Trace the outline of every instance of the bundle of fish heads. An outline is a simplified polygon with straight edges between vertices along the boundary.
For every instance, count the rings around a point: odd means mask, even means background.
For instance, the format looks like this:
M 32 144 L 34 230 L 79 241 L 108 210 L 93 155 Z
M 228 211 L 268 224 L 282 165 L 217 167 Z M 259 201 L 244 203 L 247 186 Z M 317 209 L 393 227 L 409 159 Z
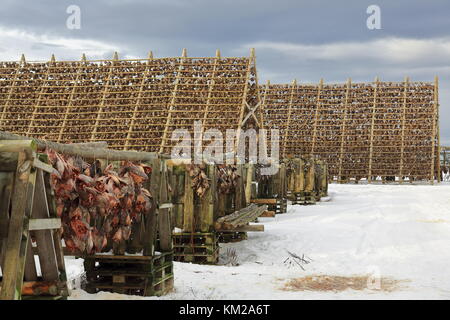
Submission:
M 198 197 L 202 198 L 210 186 L 209 181 L 209 180 L 205 171 L 206 170 L 206 166 L 205 164 L 201 164 L 199 165 L 189 165 L 188 170 L 189 170 L 189 174 L 192 180 L 192 185 L 191 183 L 192 188 L 197 195 Z
M 61 217 L 63 238 L 68 249 L 79 254 L 90 254 L 105 251 L 115 242 L 128 241 L 131 236 L 131 226 L 135 223 L 139 223 L 144 215 L 148 213 L 152 206 L 152 197 L 149 191 L 142 186 L 151 172 L 151 167 L 126 161 L 121 162 L 119 171 L 114 171 L 112 163 L 102 170 L 99 161 L 89 164 L 78 157 L 66 156 L 59 154 L 52 150 L 46 150 L 50 161 L 55 169 L 51 177 L 51 185 L 54 190 L 57 207 L 57 215 Z
M 232 165 L 219 165 L 218 168 L 218 180 L 217 178 L 218 188 L 219 192 L 223 194 L 228 194 L 233 192 L 238 182 L 238 178 L 241 177 L 237 174 L 237 170 L 236 166 Z

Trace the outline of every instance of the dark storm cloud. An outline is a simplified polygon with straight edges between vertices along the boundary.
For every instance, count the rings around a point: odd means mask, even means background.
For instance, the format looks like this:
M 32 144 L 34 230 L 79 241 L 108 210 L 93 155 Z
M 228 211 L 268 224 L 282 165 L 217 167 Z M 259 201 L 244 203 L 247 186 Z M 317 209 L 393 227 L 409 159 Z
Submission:
M 23 50 L 29 58 L 46 58 L 54 51 L 59 59 L 80 57 L 82 51 L 93 57 L 110 57 L 116 49 L 123 56 L 143 57 L 152 49 L 156 56 L 177 56 L 185 46 L 190 56 L 209 56 L 214 54 L 216 48 L 220 48 L 223 56 L 248 55 L 249 47 L 256 47 L 257 60 L 260 82 L 270 79 L 274 82 L 289 82 L 295 78 L 302 82 L 316 82 L 323 78 L 328 82 L 345 81 L 349 76 L 355 81 L 372 81 L 376 75 L 383 80 L 401 81 L 407 75 L 413 80 L 432 81 L 435 75 L 440 76 L 441 124 L 442 142 L 450 144 L 450 127 L 444 119 L 449 118 L 450 80 L 450 1 L 444 0 L 427 1 L 407 0 L 348 0 L 282 1 L 254 0 L 250 1 L 174 0 L 135 1 L 119 0 L 106 1 L 46 0 L 39 1 L 3 0 L 0 15 L 0 41 L 5 30 L 16 30 L 8 35 L 7 45 L 0 43 L 3 50 L 0 55 L 9 58 L 10 54 L 17 57 Z M 373 3 L 381 7 L 382 29 L 371 31 L 366 28 L 366 8 Z M 70 30 L 66 28 L 66 8 L 73 3 L 81 7 L 81 30 Z

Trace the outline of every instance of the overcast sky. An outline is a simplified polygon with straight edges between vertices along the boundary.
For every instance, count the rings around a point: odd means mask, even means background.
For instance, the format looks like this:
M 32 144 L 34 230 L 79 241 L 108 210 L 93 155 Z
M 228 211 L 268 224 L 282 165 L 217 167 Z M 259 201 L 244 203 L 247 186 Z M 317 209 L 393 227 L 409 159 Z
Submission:
M 150 49 L 154 52 L 155 57 L 180 56 L 182 48 L 186 48 L 189 56 L 214 56 L 216 47 L 220 49 L 223 56 L 235 56 L 248 55 L 251 47 L 256 48 L 259 82 L 263 83 L 269 78 L 272 83 L 289 82 L 295 78 L 300 82 L 318 82 L 321 77 L 327 82 L 343 82 L 350 77 L 355 81 L 372 81 L 377 76 L 386 81 L 402 81 L 406 75 L 413 81 L 433 81 L 436 74 L 440 80 L 440 110 L 441 144 L 450 145 L 450 122 L 446 121 L 450 114 L 450 1 L 446 0 L 327 0 L 281 0 L 275 1 L 261 0 L 241 1 L 191 0 L 52 0 L 3 0 L 0 12 L 0 60 L 17 60 L 22 52 L 30 60 L 48 60 L 52 53 L 60 60 L 80 58 L 83 51 L 90 58 L 110 58 L 115 50 L 122 58 L 145 57 Z M 366 25 L 368 5 L 377 4 L 381 10 L 381 30 L 369 30 Z M 69 5 L 78 5 L 81 10 L 81 30 L 71 30 L 66 27 L 67 14 L 66 10 Z

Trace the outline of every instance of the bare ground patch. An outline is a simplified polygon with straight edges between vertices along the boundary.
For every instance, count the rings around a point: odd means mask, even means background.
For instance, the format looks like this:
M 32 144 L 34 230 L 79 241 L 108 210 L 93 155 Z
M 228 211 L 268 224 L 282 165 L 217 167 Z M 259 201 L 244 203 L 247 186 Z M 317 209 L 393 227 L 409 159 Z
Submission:
M 282 289 L 286 291 L 331 291 L 338 292 L 350 289 L 355 290 L 362 290 L 369 289 L 378 291 L 391 292 L 400 289 L 400 284 L 408 281 L 404 280 L 397 280 L 384 277 L 378 280 L 373 279 L 373 277 L 368 275 L 356 276 L 343 276 L 321 275 L 312 275 L 304 277 L 289 280 Z

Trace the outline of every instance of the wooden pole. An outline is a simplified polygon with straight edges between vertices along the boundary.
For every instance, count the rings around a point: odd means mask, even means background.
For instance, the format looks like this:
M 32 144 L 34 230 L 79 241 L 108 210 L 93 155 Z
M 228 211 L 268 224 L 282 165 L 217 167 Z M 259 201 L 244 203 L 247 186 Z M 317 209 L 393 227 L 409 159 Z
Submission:
M 314 119 L 313 132 L 312 145 L 311 150 L 311 154 L 314 154 L 316 141 L 317 135 L 317 124 L 318 120 L 319 110 L 321 103 L 321 97 L 320 99 L 322 88 L 323 90 L 323 79 L 320 79 L 320 84 L 319 82 L 317 97 L 315 114 Z
M 95 148 L 83 146 L 83 144 L 64 144 L 33 138 L 29 138 L 5 132 L 0 132 L 0 140 L 31 140 L 35 142 L 41 150 L 48 147 L 58 152 L 69 155 L 77 155 L 89 159 L 108 159 L 114 161 L 126 160 L 133 161 L 146 161 L 159 158 L 157 153 L 113 150 L 95 147 Z
M 133 130 L 135 123 L 136 118 L 138 109 L 140 105 L 142 98 L 142 94 L 144 90 L 145 81 L 149 75 L 150 67 L 150 63 L 153 59 L 153 54 L 151 50 L 148 55 L 148 59 L 146 63 L 146 67 L 141 81 L 140 84 L 138 96 L 136 100 L 136 104 L 135 104 L 131 121 L 127 134 L 125 144 L 125 150 L 129 150 L 129 143 L 131 138 L 131 134 Z
M 288 108 L 288 116 L 285 128 L 283 134 L 284 132 L 282 151 L 281 155 L 283 158 L 286 157 L 286 151 L 287 135 L 288 137 L 287 132 L 289 132 L 289 127 L 291 120 L 292 107 L 294 96 L 294 92 L 296 92 L 297 88 L 297 82 L 295 78 L 292 82 L 291 87 L 291 91 L 289 103 Z
M 167 144 L 166 143 L 169 125 L 171 120 L 172 114 L 175 104 L 176 98 L 178 91 L 178 86 L 180 82 L 181 76 L 181 71 L 183 70 L 185 59 L 187 56 L 187 52 L 185 48 L 184 48 L 182 52 L 182 56 L 181 58 L 179 67 L 176 76 L 174 86 L 174 88 L 172 92 L 170 103 L 168 109 L 168 113 L 166 121 L 159 151 L 159 153 L 163 153 L 164 152 L 164 148 Z
M 44 90 L 46 87 L 46 83 L 48 80 L 52 66 L 55 64 L 55 56 L 52 54 L 50 61 L 48 63 L 47 68 L 44 79 L 42 81 L 38 95 L 37 101 L 35 103 L 33 107 L 33 110 L 26 134 L 26 135 L 30 135 L 32 129 L 34 124 L 34 119 L 40 104 L 42 96 L 45 93 Z
M 339 164 L 338 181 L 342 181 L 342 171 L 344 152 L 344 143 L 346 135 L 346 127 L 348 114 L 349 104 L 349 98 L 351 87 L 351 79 L 350 77 L 347 81 L 345 98 L 344 107 L 345 108 L 344 113 L 344 117 L 342 125 L 341 136 L 341 140 L 339 156 Z
M 438 113 L 439 108 L 438 93 L 438 78 L 436 75 L 434 82 L 434 100 L 433 111 L 432 134 L 431 138 L 432 144 L 432 160 L 430 178 L 430 184 L 434 184 L 435 166 L 436 158 L 438 161 L 440 156 L 436 157 L 436 149 L 439 155 L 440 141 L 438 129 L 439 130 L 438 120 L 439 122 Z M 438 178 L 438 183 L 440 180 L 440 173 L 439 171 Z M 440 167 L 439 163 L 436 167 L 440 171 Z
M 377 105 L 377 94 L 379 83 L 379 79 L 380 78 L 376 77 L 375 82 L 375 87 L 374 91 L 373 104 L 371 121 L 370 138 L 369 159 L 368 179 L 368 183 L 371 183 L 372 177 L 372 170 L 373 152 L 374 124 Z
M 64 141 L 63 140 L 63 133 L 66 128 L 67 121 L 70 109 L 71 109 L 72 105 L 74 99 L 73 98 L 75 94 L 79 80 L 83 64 L 84 65 L 86 65 L 86 57 L 84 53 L 83 54 L 81 60 L 81 61 L 78 66 L 76 73 L 75 82 L 72 89 L 71 93 L 69 97 L 68 103 L 65 109 L 63 122 L 61 126 L 57 141 L 58 142 Z
M 242 129 L 242 124 L 244 116 L 244 111 L 246 107 L 249 81 L 250 81 L 251 70 L 252 66 L 255 62 L 255 49 L 251 47 L 250 56 L 247 66 L 246 79 L 245 78 L 244 92 L 241 104 L 239 119 L 236 136 L 236 140 L 235 149 L 237 151 L 239 146 L 239 142 L 240 136 Z
M 114 67 L 116 63 L 118 60 L 118 54 L 116 51 L 113 56 L 113 57 L 108 75 L 103 90 L 102 97 L 97 115 L 94 126 L 91 136 L 90 141 L 94 141 L 95 139 L 95 135 L 96 135 L 100 120 L 105 102 L 106 97 L 114 71 Z
M 409 83 L 409 79 L 410 78 L 406 77 L 404 83 L 403 104 L 402 120 L 401 129 L 401 149 L 400 153 L 401 159 L 400 157 L 399 178 L 399 183 L 403 183 L 404 167 L 404 160 L 405 138 L 405 125 L 406 121 L 407 99 L 407 95 Z

